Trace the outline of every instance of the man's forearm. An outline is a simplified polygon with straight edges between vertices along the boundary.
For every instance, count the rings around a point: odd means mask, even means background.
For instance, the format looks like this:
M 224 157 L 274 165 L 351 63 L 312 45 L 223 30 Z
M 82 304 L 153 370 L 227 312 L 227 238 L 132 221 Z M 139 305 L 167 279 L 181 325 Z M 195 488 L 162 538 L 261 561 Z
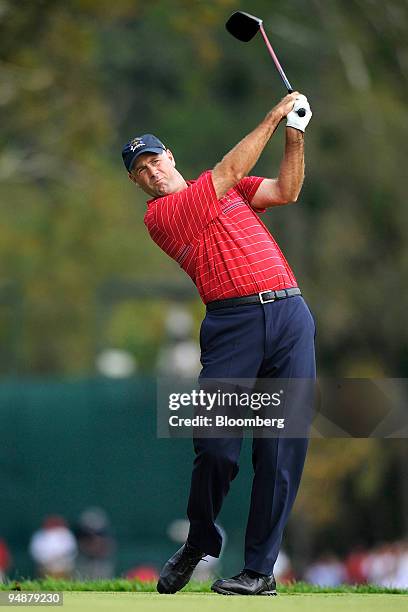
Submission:
M 250 172 L 258 160 L 261 154 L 281 120 L 282 116 L 276 111 L 272 110 L 258 126 L 244 138 L 232 149 L 227 153 L 219 164 L 220 168 L 225 174 L 234 176 L 238 181 Z
M 215 190 L 218 198 L 222 197 L 228 190 L 234 186 L 245 176 L 250 172 L 258 160 L 263 150 L 280 122 L 292 109 L 298 92 L 293 92 L 281 100 L 266 116 L 264 120 L 232 149 L 228 152 L 218 164 L 213 168 L 212 175 Z
M 277 181 L 277 185 L 284 201 L 292 202 L 296 201 L 300 193 L 304 178 L 304 133 L 291 127 L 286 127 L 286 137 L 284 157 L 281 164 Z

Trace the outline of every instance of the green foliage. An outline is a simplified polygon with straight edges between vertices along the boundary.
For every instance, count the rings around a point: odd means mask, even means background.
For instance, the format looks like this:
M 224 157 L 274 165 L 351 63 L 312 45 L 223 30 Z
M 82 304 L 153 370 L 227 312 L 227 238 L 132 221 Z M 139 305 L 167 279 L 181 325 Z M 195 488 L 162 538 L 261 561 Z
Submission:
M 127 181 L 120 157 L 120 147 L 132 135 L 153 130 L 174 150 L 179 167 L 188 178 L 211 166 L 255 124 L 285 92 L 260 39 L 245 46 L 226 34 L 223 23 L 236 7 L 232 0 L 131 2 L 39 0 L 35 2 L 2 0 L 0 7 L 0 27 L 2 79 L 0 102 L 5 119 L 0 140 L 1 254 L 0 318 L 3 347 L 1 366 L 3 373 L 72 375 L 91 372 L 102 336 L 116 347 L 134 347 L 143 369 L 151 368 L 162 339 L 163 320 L 146 320 L 136 306 L 132 323 L 128 308 L 117 306 L 104 322 L 109 329 L 99 330 L 100 288 L 110 280 L 179 283 L 183 273 L 150 241 L 143 224 L 144 196 Z M 314 112 L 306 142 L 306 182 L 298 205 L 267 213 L 268 222 L 282 245 L 317 318 L 320 372 L 348 375 L 403 375 L 408 366 L 405 279 L 408 272 L 405 239 L 408 228 L 408 213 L 405 205 L 406 181 L 402 160 L 407 136 L 406 107 L 408 51 L 405 33 L 408 13 L 406 1 L 355 0 L 345 3 L 338 0 L 273 4 L 264 0 L 242 2 L 240 8 L 261 15 L 292 83 L 309 96 Z M 283 132 L 279 129 L 254 172 L 275 176 L 282 151 Z M 13 285 L 14 307 L 10 310 L 10 281 Z

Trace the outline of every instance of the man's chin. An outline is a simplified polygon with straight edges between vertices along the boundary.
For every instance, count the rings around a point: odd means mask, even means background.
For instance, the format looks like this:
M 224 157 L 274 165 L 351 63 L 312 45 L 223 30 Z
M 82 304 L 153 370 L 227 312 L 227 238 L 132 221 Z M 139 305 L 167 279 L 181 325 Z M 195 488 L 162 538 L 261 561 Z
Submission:
M 161 183 L 156 185 L 154 189 L 157 198 L 158 197 L 162 197 L 171 194 L 172 192 L 167 183 L 163 182 Z
M 157 187 L 157 192 L 158 194 L 163 196 L 168 194 L 169 192 L 168 186 L 163 184 Z

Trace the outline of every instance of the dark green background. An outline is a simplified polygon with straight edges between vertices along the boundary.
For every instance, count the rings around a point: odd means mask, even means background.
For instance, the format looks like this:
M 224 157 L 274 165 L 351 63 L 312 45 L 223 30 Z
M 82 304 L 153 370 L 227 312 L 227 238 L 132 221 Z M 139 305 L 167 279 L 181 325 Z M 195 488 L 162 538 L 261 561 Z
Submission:
M 23 385 L 11 382 L 0 386 L 0 430 L 3 436 L 0 451 L 0 489 L 1 493 L 0 516 L 1 533 L 13 551 L 15 574 L 31 576 L 33 569 L 26 551 L 30 536 L 40 525 L 45 515 L 55 513 L 63 515 L 72 525 L 87 505 L 100 505 L 109 513 L 119 545 L 116 568 L 118 574 L 140 563 L 152 563 L 159 567 L 177 546 L 166 536 L 166 528 L 172 520 L 185 517 L 193 454 L 191 440 L 169 440 L 156 438 L 156 388 L 154 379 L 145 378 L 119 382 L 112 382 L 96 379 L 69 383 L 27 382 Z M 224 563 L 232 569 L 237 569 L 242 561 L 243 542 L 242 538 L 250 491 L 250 461 L 247 442 L 242 456 L 245 466 L 235 482 L 220 519 L 227 531 L 229 541 Z

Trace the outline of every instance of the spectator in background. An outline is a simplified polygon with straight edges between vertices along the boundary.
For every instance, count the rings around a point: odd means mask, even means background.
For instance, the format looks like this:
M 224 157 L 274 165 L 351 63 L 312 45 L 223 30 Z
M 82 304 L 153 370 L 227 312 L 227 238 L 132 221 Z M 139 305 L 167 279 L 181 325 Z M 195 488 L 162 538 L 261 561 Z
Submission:
M 344 583 L 347 577 L 345 568 L 342 562 L 333 553 L 328 552 L 321 555 L 315 562 L 310 565 L 305 574 L 305 580 L 315 585 L 326 587 L 334 587 Z
M 393 587 L 396 580 L 396 576 L 398 571 L 398 565 L 399 557 L 397 553 L 398 546 L 394 543 L 381 543 L 374 547 L 370 552 L 367 558 L 366 565 L 366 569 L 368 582 L 377 585 L 387 587 Z
M 392 587 L 399 588 L 408 589 L 408 539 L 407 541 L 396 542 L 397 556 L 397 565 L 394 577 Z
M 6 572 L 9 568 L 11 564 L 11 556 L 5 540 L 0 538 L 0 583 L 5 581 Z
M 79 549 L 79 553 L 77 561 L 76 569 L 81 579 L 85 579 L 111 578 L 114 574 L 114 562 L 113 558 L 116 548 L 116 544 L 112 536 L 111 531 L 110 521 L 107 514 L 102 508 L 96 507 L 89 507 L 80 515 L 78 523 L 75 530 Z
M 295 575 L 290 559 L 284 550 L 280 549 L 274 568 L 274 575 L 277 582 L 284 583 L 289 583 L 295 581 Z
M 136 579 L 142 582 L 157 582 L 159 575 L 156 567 L 148 564 L 143 564 L 132 567 L 125 574 L 125 578 L 129 580 L 134 580 Z
M 47 576 L 58 578 L 70 578 L 74 567 L 74 563 L 77 552 L 77 544 L 74 536 L 63 517 L 56 515 L 48 515 L 44 520 L 41 528 L 33 534 L 29 546 L 29 552 L 36 565 L 37 574 L 42 577 Z
M 326 553 L 313 562 L 305 572 L 304 579 L 319 586 L 335 586 L 344 582 L 355 584 L 372 584 L 390 588 L 408 589 L 408 541 L 400 540 L 395 542 L 379 543 L 374 547 L 366 550 L 360 545 L 353 548 L 346 558 L 344 564 L 332 553 Z
M 346 558 L 345 562 L 345 566 L 347 574 L 347 582 L 351 584 L 363 584 L 367 583 L 367 564 L 368 552 L 361 546 L 357 546 L 351 550 L 351 551 Z
M 167 315 L 165 321 L 165 325 L 167 340 L 161 348 L 158 356 L 157 365 L 157 370 L 160 375 L 169 377 L 184 378 L 196 378 L 201 368 L 200 359 L 200 350 L 196 341 L 192 338 L 193 330 L 193 319 L 191 315 L 185 308 L 176 305 L 168 309 Z

